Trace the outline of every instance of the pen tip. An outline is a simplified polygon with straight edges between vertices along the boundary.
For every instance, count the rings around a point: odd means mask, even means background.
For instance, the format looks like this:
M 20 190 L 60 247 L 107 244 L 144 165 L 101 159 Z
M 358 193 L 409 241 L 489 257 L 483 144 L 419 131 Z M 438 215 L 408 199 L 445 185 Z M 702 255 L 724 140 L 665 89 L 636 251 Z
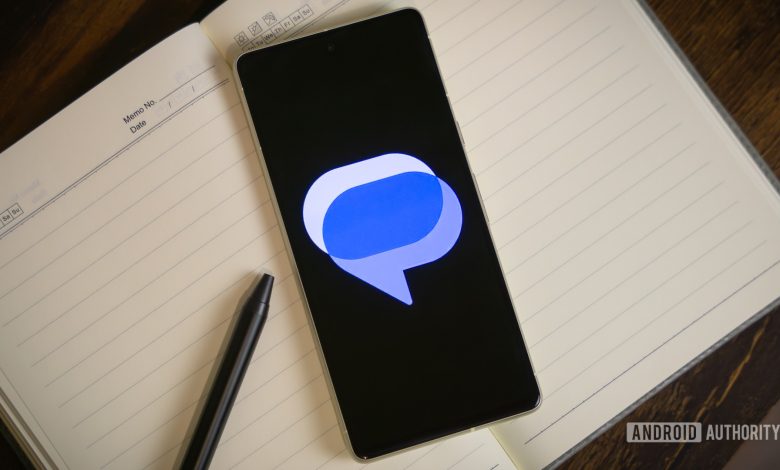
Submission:
M 255 290 L 255 295 L 259 302 L 268 303 L 270 299 L 273 285 L 274 281 L 274 277 L 269 274 L 263 274 Z

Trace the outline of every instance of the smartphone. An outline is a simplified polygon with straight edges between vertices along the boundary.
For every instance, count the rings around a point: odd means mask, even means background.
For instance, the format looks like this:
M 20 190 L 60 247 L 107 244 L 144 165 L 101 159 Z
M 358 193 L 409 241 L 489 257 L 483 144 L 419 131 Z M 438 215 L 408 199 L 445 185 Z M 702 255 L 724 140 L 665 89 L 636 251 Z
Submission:
M 405 9 L 246 53 L 236 60 L 235 70 L 260 159 L 315 334 L 347 445 L 358 459 L 371 459 L 530 411 L 540 404 L 540 393 L 474 181 L 421 15 L 415 9 Z

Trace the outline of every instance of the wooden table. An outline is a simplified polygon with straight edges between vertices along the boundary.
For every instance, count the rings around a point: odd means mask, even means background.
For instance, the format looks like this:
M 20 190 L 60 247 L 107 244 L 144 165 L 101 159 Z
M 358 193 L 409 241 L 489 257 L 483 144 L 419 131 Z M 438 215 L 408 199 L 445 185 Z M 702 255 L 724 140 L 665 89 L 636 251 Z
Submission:
M 219 4 L 220 0 L 185 0 L 110 2 L 84 0 L 29 0 L 4 9 L 0 25 L 3 37 L 0 62 L 0 152 L 148 48 L 189 23 L 197 21 Z M 704 423 L 758 423 L 780 399 L 780 375 L 777 371 L 780 354 L 780 314 L 775 311 L 744 330 L 643 403 L 621 421 L 591 442 L 563 465 L 570 468 L 645 467 L 717 468 L 726 464 L 741 442 L 729 441 L 687 445 L 665 444 L 626 444 L 625 421 L 700 421 Z M 780 176 L 780 3 L 776 0 L 648 0 L 652 7 L 715 93 L 776 173 Z M 22 468 L 23 464 L 7 442 L 0 440 L 0 468 Z

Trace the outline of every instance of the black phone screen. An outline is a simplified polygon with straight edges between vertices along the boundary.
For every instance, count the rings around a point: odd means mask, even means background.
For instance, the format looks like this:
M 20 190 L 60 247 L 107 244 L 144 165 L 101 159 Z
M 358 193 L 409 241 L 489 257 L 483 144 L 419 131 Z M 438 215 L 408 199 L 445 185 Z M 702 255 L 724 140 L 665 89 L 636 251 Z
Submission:
M 266 168 L 353 451 L 360 458 L 371 458 L 533 409 L 541 399 L 530 362 L 427 35 L 420 13 L 406 9 L 245 54 L 238 60 L 236 68 L 262 152 Z

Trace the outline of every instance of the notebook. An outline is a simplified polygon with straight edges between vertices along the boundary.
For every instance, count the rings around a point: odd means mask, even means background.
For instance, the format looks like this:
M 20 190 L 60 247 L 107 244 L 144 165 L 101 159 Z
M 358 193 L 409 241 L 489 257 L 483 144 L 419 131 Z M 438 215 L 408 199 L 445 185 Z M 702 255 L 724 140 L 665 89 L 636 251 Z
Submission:
M 231 63 L 239 52 L 407 5 L 400 1 L 340 0 L 229 0 L 200 23 L 184 28 L 139 57 L 0 155 L 0 400 L 3 417 L 37 463 L 46 468 L 110 469 L 171 468 L 178 454 L 238 300 L 258 270 L 272 272 L 277 278 L 269 320 L 214 459 L 214 468 L 360 468 L 345 448 L 315 347 L 231 75 Z M 538 468 L 556 463 L 714 345 L 767 310 L 780 293 L 780 197 L 759 157 L 717 104 L 643 4 L 621 0 L 421 0 L 413 4 L 423 13 L 478 185 L 542 391 L 541 409 L 515 420 L 440 441 L 369 464 L 368 468 Z

